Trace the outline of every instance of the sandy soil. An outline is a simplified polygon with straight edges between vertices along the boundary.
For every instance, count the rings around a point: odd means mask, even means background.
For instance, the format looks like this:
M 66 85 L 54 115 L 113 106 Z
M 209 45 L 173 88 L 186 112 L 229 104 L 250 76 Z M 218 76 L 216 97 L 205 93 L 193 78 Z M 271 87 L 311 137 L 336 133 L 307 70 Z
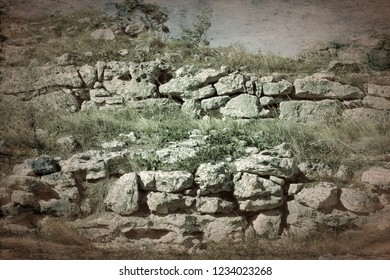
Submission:
M 344 41 L 353 35 L 357 34 L 390 33 L 390 1 L 386 0 L 325 0 L 189 0 L 148 0 L 144 2 L 154 2 L 160 5 L 170 16 L 169 26 L 174 37 L 179 35 L 181 25 L 192 25 L 197 14 L 207 6 L 213 9 L 212 27 L 209 34 L 213 46 L 239 45 L 255 52 L 260 50 L 264 53 L 270 52 L 286 56 L 295 55 L 307 45 L 317 41 Z M 109 11 L 114 10 L 114 4 L 117 0 L 11 0 L 10 14 L 17 16 L 34 17 L 48 14 L 67 13 L 92 7 Z

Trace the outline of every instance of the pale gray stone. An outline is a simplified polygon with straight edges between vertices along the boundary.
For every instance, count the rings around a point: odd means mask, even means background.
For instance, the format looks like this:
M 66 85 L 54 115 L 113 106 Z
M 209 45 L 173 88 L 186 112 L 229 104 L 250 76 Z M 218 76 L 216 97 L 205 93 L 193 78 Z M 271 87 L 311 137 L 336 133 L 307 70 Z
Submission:
M 191 173 L 184 171 L 173 171 L 169 172 L 156 172 L 155 177 L 156 186 L 156 190 L 160 192 L 179 192 L 192 187 L 193 183 L 193 176 Z
M 201 195 L 212 193 L 216 193 L 226 191 L 232 191 L 233 185 L 232 176 L 226 163 L 218 163 L 216 164 L 206 163 L 200 165 L 197 170 L 195 174 L 195 183 L 199 186 L 199 190 Z
M 197 212 L 201 213 L 212 214 L 221 213 L 226 214 L 231 213 L 234 208 L 234 204 L 232 202 L 224 200 L 218 197 L 198 197 L 196 200 L 196 206 Z
M 373 186 L 377 189 L 382 190 L 390 190 L 390 169 L 385 168 L 378 166 L 374 166 L 363 172 L 361 179 L 362 182 Z
M 162 214 L 175 213 L 173 212 L 179 211 L 190 212 L 190 208 L 195 200 L 195 198 L 181 195 L 163 192 L 150 192 L 147 196 L 147 204 L 150 210 L 155 213 Z
M 339 195 L 339 188 L 332 183 L 322 182 L 310 188 L 305 188 L 297 194 L 295 195 L 295 199 L 301 204 L 317 210 L 328 211 L 332 210 L 339 202 L 338 193 Z
M 368 84 L 368 88 L 367 90 L 369 95 L 374 96 L 385 98 L 390 98 L 390 86 L 381 86 L 373 84 Z
M 226 96 L 217 96 L 219 97 L 214 97 L 206 99 L 203 99 L 201 102 L 201 109 L 205 111 L 218 109 L 226 105 L 230 99 L 230 97 Z
M 276 210 L 272 210 L 270 211 L 266 211 L 261 213 L 257 216 L 253 222 L 253 227 L 256 233 L 259 237 L 270 239 L 277 239 L 279 236 L 280 229 L 282 220 L 282 215 L 281 211 Z
M 284 199 L 281 197 L 271 196 L 267 196 L 269 197 L 256 198 L 241 200 L 238 201 L 239 205 L 239 209 L 244 212 L 255 212 L 265 210 L 273 209 L 279 207 L 284 204 Z
M 111 28 L 104 28 L 102 29 L 98 29 L 91 33 L 90 35 L 95 39 L 103 40 L 107 40 L 111 41 L 115 40 L 115 35 Z
M 289 82 L 285 80 L 280 80 L 282 81 L 276 82 L 263 83 L 263 91 L 264 95 L 269 96 L 286 96 L 292 93 L 294 89 L 293 85 Z
M 97 72 L 96 68 L 87 64 L 79 68 L 79 72 L 81 77 L 83 81 L 87 87 L 92 88 L 94 84 L 97 80 Z
M 362 101 L 363 105 L 366 107 L 372 108 L 380 110 L 390 110 L 390 100 L 382 97 L 380 97 L 368 95 L 369 96 L 365 96 Z
M 323 100 L 321 101 L 284 101 L 280 103 L 280 113 L 279 118 L 284 121 L 305 122 L 322 122 L 334 119 L 339 117 L 342 113 L 342 103 L 336 100 Z
M 349 109 L 344 111 L 342 115 L 343 120 L 362 121 L 367 121 L 380 124 L 383 123 L 387 123 L 390 118 L 390 112 L 387 110 L 379 110 L 372 108 L 356 108 L 352 109 Z
M 108 193 L 104 201 L 106 208 L 118 214 L 123 215 L 129 215 L 137 211 L 139 206 L 138 176 L 136 173 L 128 173 L 123 175 L 109 188 Z
M 221 78 L 214 86 L 216 90 L 218 95 L 229 95 L 239 93 L 244 93 L 245 91 L 245 79 L 243 75 L 238 73 L 233 73 Z
M 254 174 L 244 173 L 239 173 L 234 176 L 233 182 L 234 180 L 234 196 L 240 199 L 243 199 L 255 197 L 266 197 L 271 195 L 281 197 L 283 193 L 282 187 L 278 184 L 275 183 L 270 180 L 260 177 Z
M 242 94 L 232 99 L 227 103 L 225 107 L 221 108 L 220 111 L 223 115 L 227 117 L 240 118 L 257 118 L 261 110 L 259 100 L 256 96 L 251 95 L 247 94 Z
M 362 214 L 366 214 L 380 210 L 384 207 L 380 202 L 377 196 L 372 193 L 365 191 L 358 190 L 354 189 L 342 188 L 341 191 L 340 201 L 346 209 L 353 212 Z

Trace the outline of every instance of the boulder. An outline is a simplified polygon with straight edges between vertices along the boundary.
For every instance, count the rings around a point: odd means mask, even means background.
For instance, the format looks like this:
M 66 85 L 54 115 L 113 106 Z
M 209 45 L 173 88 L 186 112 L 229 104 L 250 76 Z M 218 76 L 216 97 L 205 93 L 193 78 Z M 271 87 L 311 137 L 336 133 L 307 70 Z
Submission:
M 245 199 L 255 197 L 266 197 L 271 195 L 279 197 L 283 196 L 283 191 L 281 186 L 275 183 L 270 180 L 260 177 L 254 174 L 244 173 L 237 173 L 234 177 L 233 182 L 234 180 L 234 196 L 240 199 Z
M 364 93 L 358 88 L 348 85 L 344 85 L 340 83 L 327 80 L 328 79 L 319 79 L 311 76 L 300 79 L 296 79 L 294 83 L 295 91 L 295 96 L 298 98 L 323 99 L 336 99 L 340 100 L 351 99 L 356 99 L 364 97 Z
M 317 163 L 311 162 L 301 162 L 298 166 L 298 168 L 302 175 L 306 178 L 310 180 L 316 180 L 322 178 L 329 178 L 333 176 L 333 172 L 330 166 L 326 164 L 321 162 Z
M 234 204 L 230 201 L 224 200 L 218 197 L 198 197 L 196 200 L 196 206 L 197 212 L 204 214 L 218 214 L 216 213 L 228 214 L 232 212 L 234 208 Z
M 157 172 L 155 173 L 155 177 L 156 191 L 163 192 L 178 192 L 191 188 L 193 185 L 193 176 L 191 173 L 183 171 L 173 171 L 169 172 Z
M 195 198 L 188 196 L 184 196 L 179 194 L 175 194 L 163 192 L 150 192 L 147 196 L 147 204 L 149 208 L 152 213 L 163 214 L 173 213 L 178 212 L 190 212 L 191 207 L 195 200 Z
M 232 99 L 227 103 L 225 107 L 221 108 L 220 112 L 226 117 L 241 118 L 257 118 L 261 110 L 260 105 L 259 99 L 255 96 L 247 94 L 242 94 Z
M 144 62 L 139 63 L 135 63 L 129 62 L 129 71 L 130 75 L 135 81 L 139 82 L 143 81 L 157 85 L 158 84 L 163 84 L 169 81 L 173 77 L 168 71 L 170 66 L 158 60 L 154 61 Z
M 362 103 L 365 107 L 374 108 L 380 110 L 390 110 L 390 100 L 382 97 L 378 97 L 369 95 L 365 97 L 364 97 L 362 101 Z
M 197 216 L 197 221 L 199 225 L 200 230 L 199 231 L 203 232 L 203 237 L 205 241 L 221 242 L 225 240 L 228 241 L 242 241 L 245 236 L 245 231 L 248 226 L 247 222 L 245 217 L 216 217 L 208 215 Z
M 205 111 L 215 110 L 220 108 L 226 105 L 230 99 L 230 97 L 226 96 L 217 96 L 219 97 L 215 97 L 204 99 L 201 102 L 201 109 Z
M 292 158 L 281 158 L 268 155 L 257 154 L 253 154 L 247 157 L 240 158 L 234 161 L 234 164 L 238 172 L 244 172 L 249 173 L 256 174 L 260 176 L 270 176 L 270 175 L 286 179 L 290 179 L 296 176 L 298 172 L 297 162 Z
M 233 190 L 233 185 L 232 176 L 226 163 L 218 163 L 216 164 L 206 163 L 200 165 L 197 170 L 195 174 L 195 182 L 199 187 L 199 194 L 202 195 L 206 194 L 222 192 L 226 191 L 228 192 Z
M 153 84 L 144 81 L 138 82 L 134 80 L 126 81 L 127 80 L 122 80 L 118 78 L 115 78 L 109 81 L 104 81 L 103 86 L 113 95 L 118 95 L 122 96 L 126 100 L 134 100 L 141 99 L 152 98 L 157 96 L 157 87 Z
M 115 40 L 115 35 L 111 28 L 104 28 L 102 29 L 98 29 L 91 33 L 92 38 L 102 40 L 107 40 L 111 41 Z
M 6 94 L 19 95 L 19 93 L 24 93 L 21 97 L 28 100 L 32 98 L 34 91 L 45 90 L 52 87 L 69 87 L 73 88 L 82 87 L 83 83 L 75 66 L 67 66 L 63 67 L 57 66 L 44 66 L 42 67 L 29 68 L 27 67 L 17 67 L 7 68 L 2 71 L 3 80 L 0 84 L 0 92 Z
M 40 176 L 49 174 L 54 173 L 60 171 L 60 166 L 57 161 L 53 158 L 47 155 L 41 155 L 32 162 L 31 167 L 35 175 Z
M 331 211 L 338 204 L 339 200 L 338 196 L 339 192 L 339 188 L 332 183 L 322 182 L 310 188 L 305 188 L 297 194 L 295 195 L 295 199 L 301 204 L 317 210 L 324 211 Z
M 128 173 L 121 176 L 116 182 L 116 183 L 109 188 L 108 193 L 104 201 L 107 209 L 112 211 L 120 215 L 129 215 L 137 211 L 139 206 L 138 176 L 136 173 Z
M 336 100 L 323 100 L 318 102 L 314 101 L 284 101 L 280 103 L 280 112 L 279 119 L 286 121 L 303 122 L 322 122 L 336 118 L 340 116 L 342 112 L 342 103 Z
M 364 214 L 375 212 L 382 209 L 383 207 L 378 198 L 378 197 L 371 193 L 364 191 L 354 189 L 342 188 L 341 193 L 340 200 L 343 206 L 348 210 L 355 213 Z
M 245 86 L 245 79 L 243 75 L 239 73 L 233 73 L 221 78 L 214 86 L 216 90 L 218 95 L 230 95 L 239 93 L 243 93 L 246 91 Z
M 253 223 L 253 227 L 256 233 L 256 235 L 262 238 L 273 239 L 278 239 L 281 228 L 282 218 L 282 214 L 280 211 L 276 210 L 269 210 L 271 211 L 266 211 L 261 213 L 254 219 Z
M 267 197 L 245 199 L 239 200 L 238 201 L 240 211 L 247 212 L 256 212 L 260 211 L 273 209 L 279 207 L 283 205 L 284 201 L 283 197 L 271 196 L 265 196 Z
M 98 81 L 102 81 L 101 82 L 113 79 L 115 77 L 120 78 L 123 80 L 131 80 L 131 78 L 129 72 L 129 65 L 127 62 L 121 61 L 111 61 L 106 63 L 99 61 L 98 61 L 95 67 L 97 68 L 98 77 Z
M 95 83 L 97 80 L 97 72 L 96 68 L 87 64 L 79 68 L 79 72 L 82 79 L 85 84 L 88 88 L 92 88 Z
M 81 145 L 80 144 L 74 136 L 66 136 L 59 138 L 56 142 L 58 146 L 60 149 L 61 150 L 66 153 L 72 153 L 76 151 Z
M 362 182 L 369 185 L 373 186 L 377 189 L 386 191 L 390 190 L 390 169 L 385 168 L 378 166 L 374 166 L 363 172 L 361 179 Z
M 274 82 L 264 83 L 262 84 L 263 90 L 263 92 L 265 96 L 285 96 L 289 95 L 293 92 L 294 88 L 292 84 L 286 80 L 282 80 L 278 82 Z
M 193 91 L 188 91 L 183 93 L 180 97 L 185 100 L 200 100 L 206 98 L 208 98 L 214 96 L 216 93 L 216 91 L 214 87 L 210 85 L 208 85 L 206 86 L 201 88 Z
M 367 89 L 368 95 L 373 96 L 385 98 L 390 98 L 390 86 L 381 86 L 373 84 L 368 84 Z

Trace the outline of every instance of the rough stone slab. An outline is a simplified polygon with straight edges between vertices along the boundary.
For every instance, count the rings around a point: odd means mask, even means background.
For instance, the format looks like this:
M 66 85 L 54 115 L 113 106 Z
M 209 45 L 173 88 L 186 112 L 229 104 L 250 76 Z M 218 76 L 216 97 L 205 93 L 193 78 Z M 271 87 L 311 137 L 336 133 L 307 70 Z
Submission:
M 339 188 L 333 184 L 325 182 L 322 182 L 311 188 L 305 188 L 298 193 L 295 197 L 296 200 L 303 205 L 307 206 L 314 209 L 319 210 L 327 211 L 331 210 L 338 204 L 339 200 L 338 196 L 339 192 Z
M 156 172 L 155 176 L 156 190 L 156 191 L 163 192 L 178 192 L 191 188 L 193 185 L 193 176 L 191 173 L 183 171 L 173 171 L 169 172 Z
M 227 103 L 225 107 L 221 108 L 220 112 L 226 117 L 239 118 L 257 118 L 261 110 L 260 105 L 259 99 L 255 96 L 247 94 L 242 94 L 232 99 Z
M 340 83 L 327 80 L 328 79 L 317 79 L 310 76 L 303 79 L 296 79 L 294 83 L 295 91 L 295 96 L 298 98 L 323 99 L 336 99 L 340 100 L 351 99 L 355 99 L 364 97 L 364 93 L 358 88 L 348 85 L 344 85 Z
M 368 95 L 373 96 L 375 96 L 385 98 L 390 98 L 390 86 L 381 86 L 373 84 L 368 84 L 368 89 L 367 87 Z
M 272 210 L 270 211 L 266 211 L 258 215 L 253 222 L 253 227 L 256 233 L 259 237 L 270 239 L 277 239 L 279 236 L 280 229 L 282 220 L 282 215 L 281 211 L 276 210 Z
M 234 176 L 234 196 L 240 199 L 244 199 L 256 197 L 263 197 L 271 195 L 281 197 L 283 193 L 282 187 L 278 184 L 275 183 L 270 180 L 260 177 L 254 174 L 244 173 L 239 173 Z
M 244 200 L 238 200 L 239 205 L 239 209 L 244 212 L 254 212 L 273 209 L 279 207 L 284 204 L 284 199 L 281 197 L 271 196 L 267 196 L 269 197 L 256 198 Z
M 207 214 L 213 214 L 220 213 L 227 214 L 232 212 L 234 208 L 234 204 L 232 202 L 224 200 L 218 197 L 198 197 L 196 200 L 196 206 L 197 212 Z
M 176 194 L 161 192 L 150 192 L 147 196 L 147 204 L 151 212 L 161 214 L 175 213 L 176 211 L 183 212 L 190 212 L 190 208 L 194 202 L 195 198 L 187 196 Z
M 371 193 L 354 189 L 343 188 L 341 191 L 340 201 L 347 210 L 357 213 L 361 213 L 366 214 L 375 212 L 383 208 L 383 206 L 380 202 L 377 196 Z
M 218 109 L 226 105 L 230 99 L 230 97 L 226 96 L 217 96 L 219 97 L 214 97 L 206 99 L 203 99 L 201 102 L 201 109 L 205 111 Z
M 342 103 L 336 100 L 323 100 L 318 102 L 314 101 L 284 101 L 280 103 L 280 113 L 279 118 L 284 121 L 305 122 L 321 122 L 333 119 L 341 116 L 342 112 Z
M 16 95 L 19 93 L 27 93 L 47 88 L 60 86 L 63 87 L 82 87 L 83 83 L 75 66 L 67 66 L 63 67 L 59 66 L 46 66 L 42 67 L 37 67 L 33 68 L 25 67 L 17 67 L 2 69 L 1 70 L 3 76 L 3 80 L 0 84 L 0 93 Z M 25 99 L 30 99 L 33 94 L 27 94 Z
M 198 168 L 195 174 L 195 183 L 199 186 L 200 190 L 199 190 L 201 195 L 212 193 L 216 193 L 226 191 L 232 191 L 233 187 L 232 176 L 226 163 L 219 163 L 215 164 L 208 163 L 204 164 L 201 164 Z
M 229 95 L 239 93 L 243 93 L 246 91 L 245 86 L 245 79 L 243 75 L 238 73 L 233 73 L 221 78 L 214 86 L 216 90 L 218 95 Z
M 380 110 L 390 110 L 390 100 L 382 97 L 371 96 L 369 95 L 365 97 L 364 97 L 362 101 L 362 104 L 366 107 L 372 108 Z
M 135 173 L 128 173 L 121 176 L 110 188 L 104 202 L 107 208 L 108 209 L 118 214 L 123 215 L 129 215 L 137 211 L 139 206 L 138 178 L 138 175 Z
M 265 96 L 286 96 L 292 93 L 294 89 L 293 85 L 289 82 L 285 80 L 282 80 L 278 82 L 263 83 L 263 92 Z

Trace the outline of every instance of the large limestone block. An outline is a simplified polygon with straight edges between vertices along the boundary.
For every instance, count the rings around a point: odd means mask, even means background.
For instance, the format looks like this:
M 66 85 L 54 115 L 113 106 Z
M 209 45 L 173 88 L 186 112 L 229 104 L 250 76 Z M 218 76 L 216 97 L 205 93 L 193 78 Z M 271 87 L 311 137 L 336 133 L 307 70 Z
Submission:
M 368 84 L 368 89 L 367 87 L 368 95 L 373 96 L 381 97 L 386 98 L 390 98 L 390 86 L 381 86 L 373 84 Z
M 155 190 L 161 192 L 170 192 L 168 193 L 179 192 L 191 188 L 193 185 L 193 176 L 191 173 L 184 171 L 173 171 L 169 172 L 155 172 Z
M 230 99 L 228 96 L 217 96 L 219 97 L 215 97 L 204 99 L 201 102 L 201 109 L 205 111 L 214 110 L 218 109 L 226 105 Z
M 208 215 L 201 215 L 196 217 L 199 224 L 200 231 L 203 232 L 203 236 L 204 240 L 209 241 L 220 242 L 224 240 L 243 240 L 245 230 L 248 226 L 245 217 L 216 217 Z
M 292 158 L 282 158 L 266 155 L 256 154 L 250 155 L 252 156 L 237 159 L 234 163 L 238 172 L 243 172 L 256 174 L 260 176 L 274 176 L 286 179 L 292 178 L 296 175 L 298 171 L 297 162 Z
M 260 105 L 259 99 L 255 96 L 247 94 L 242 94 L 232 99 L 227 103 L 225 107 L 221 108 L 220 112 L 226 117 L 239 118 L 257 118 L 261 110 Z
M 111 186 L 105 199 L 104 202 L 107 208 L 108 209 L 120 215 L 129 215 L 137 211 L 139 206 L 138 176 L 136 173 L 128 173 L 121 176 L 115 184 Z
M 283 205 L 284 201 L 283 197 L 271 196 L 265 196 L 267 197 L 254 198 L 248 199 L 238 200 L 239 205 L 239 209 L 244 212 L 256 212 L 264 210 L 268 210 L 273 209 L 279 207 Z
M 217 91 L 218 96 L 219 95 L 228 95 L 240 93 L 244 93 L 245 91 L 245 77 L 241 74 L 237 73 L 233 73 L 221 78 L 214 86 Z
M 227 214 L 232 212 L 234 208 L 234 204 L 231 202 L 218 197 L 198 197 L 196 200 L 196 206 L 197 212 L 201 213 L 212 214 L 220 213 Z
M 336 100 L 323 100 L 318 102 L 314 101 L 284 101 L 280 103 L 280 113 L 279 117 L 281 120 L 299 122 L 318 122 L 330 120 L 336 118 L 340 116 L 342 112 L 342 103 Z
M 233 188 L 232 176 L 226 163 L 219 163 L 215 164 L 208 163 L 204 164 L 201 164 L 198 168 L 195 174 L 195 182 L 199 187 L 201 195 L 205 194 L 222 192 L 225 191 L 231 191 Z
M 149 208 L 153 213 L 164 214 L 173 213 L 177 211 L 182 212 L 190 212 L 190 208 L 195 200 L 193 197 L 176 194 L 161 192 L 150 192 L 147 196 L 147 204 Z
M 336 99 L 340 100 L 351 99 L 356 99 L 364 97 L 364 93 L 358 88 L 348 85 L 344 85 L 340 83 L 327 80 L 328 79 L 319 79 L 313 76 L 309 76 L 302 79 L 296 79 L 294 83 L 295 91 L 295 96 L 298 98 L 323 99 Z
M 382 97 L 373 96 L 367 95 L 369 96 L 364 97 L 362 101 L 362 104 L 366 107 L 372 108 L 380 110 L 390 110 L 390 100 L 387 99 Z
M 295 195 L 295 199 L 301 204 L 317 210 L 327 211 L 331 210 L 338 204 L 339 200 L 338 196 L 339 192 L 339 188 L 332 183 L 322 182 L 310 188 L 305 188 L 297 194 Z
M 37 67 L 33 68 L 25 67 L 15 67 L 2 69 L 3 80 L 0 84 L 0 93 L 17 95 L 19 93 L 26 93 L 23 97 L 26 99 L 30 99 L 34 91 L 48 88 L 61 86 L 64 87 L 83 87 L 83 82 L 75 66 L 67 66 L 63 67 L 59 66 L 46 66 L 42 67 Z
M 263 197 L 271 195 L 281 197 L 283 193 L 282 187 L 278 184 L 275 183 L 270 180 L 260 177 L 254 174 L 244 173 L 239 173 L 234 176 L 234 196 L 240 199 L 245 199 L 255 197 Z
M 115 78 L 109 81 L 104 81 L 103 86 L 113 95 L 118 95 L 122 96 L 126 100 L 134 100 L 141 99 L 152 98 L 157 96 L 157 87 L 153 84 L 144 81 L 138 82 L 134 80 L 126 81 L 127 80 L 122 80 L 118 78 Z
M 92 88 L 94 84 L 97 80 L 97 72 L 96 68 L 87 64 L 79 68 L 79 72 L 81 77 L 83 81 L 87 87 Z
M 275 210 L 269 210 L 271 211 L 266 211 L 261 213 L 257 216 L 253 222 L 253 227 L 257 235 L 264 238 L 271 239 L 277 239 L 279 235 L 280 230 L 282 221 L 282 215 L 281 211 Z
M 383 206 L 380 202 L 377 196 L 371 193 L 354 189 L 343 188 L 341 191 L 340 201 L 347 210 L 357 213 L 366 214 L 370 213 L 375 212 L 383 208 Z
M 284 96 L 288 95 L 292 93 L 294 89 L 293 85 L 289 82 L 285 80 L 280 80 L 282 81 L 276 82 L 263 83 L 263 92 L 265 96 Z

